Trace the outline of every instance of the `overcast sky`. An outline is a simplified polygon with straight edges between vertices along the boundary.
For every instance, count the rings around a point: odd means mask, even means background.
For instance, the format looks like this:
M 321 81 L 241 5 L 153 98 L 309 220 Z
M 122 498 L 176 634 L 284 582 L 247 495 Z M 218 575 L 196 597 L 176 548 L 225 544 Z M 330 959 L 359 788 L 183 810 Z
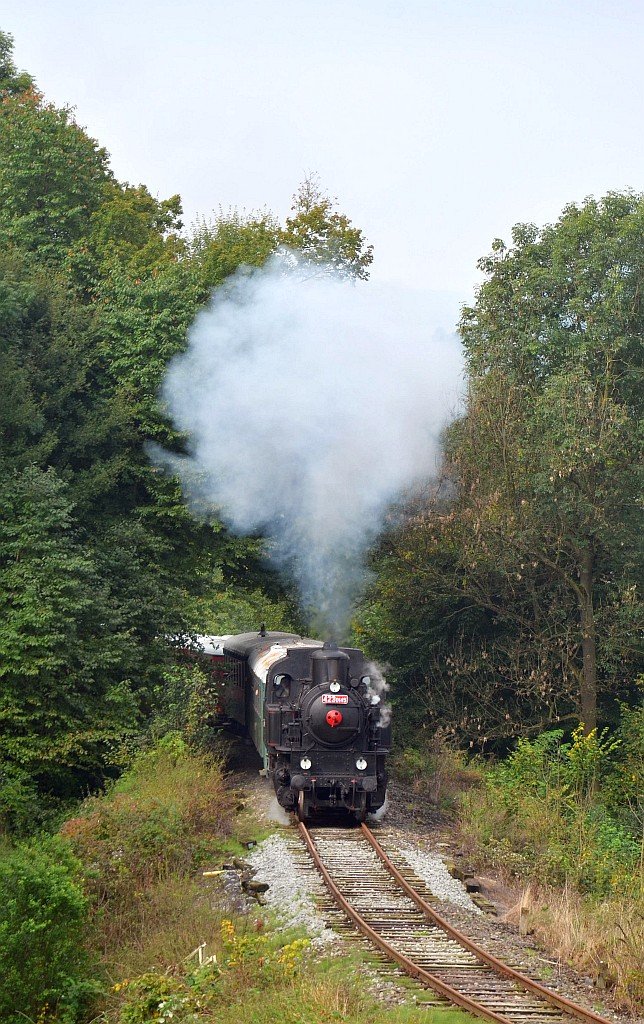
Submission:
M 311 170 L 375 246 L 374 279 L 452 293 L 456 300 L 469 301 L 477 278 L 476 263 L 496 236 L 507 237 L 513 222 L 553 220 L 565 203 L 617 189 L 643 189 L 644 0 L 405 0 L 158 0 L 22 0 L 7 6 L 0 0 L 0 28 L 14 35 L 17 65 L 33 73 L 49 100 L 75 105 L 79 122 L 108 149 L 118 178 L 144 184 L 161 197 L 180 192 L 189 221 L 218 207 L 269 208 L 284 217 L 298 183 Z

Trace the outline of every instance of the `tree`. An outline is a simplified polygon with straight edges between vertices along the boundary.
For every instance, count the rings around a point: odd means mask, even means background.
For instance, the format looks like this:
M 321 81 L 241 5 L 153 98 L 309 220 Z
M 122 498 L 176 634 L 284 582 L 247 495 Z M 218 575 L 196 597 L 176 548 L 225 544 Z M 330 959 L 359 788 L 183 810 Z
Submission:
M 0 97 L 16 95 L 32 88 L 34 84 L 33 79 L 26 71 L 18 72 L 13 59 L 13 38 L 10 34 L 0 31 Z
M 75 771 L 82 771 L 87 779 L 99 777 L 104 748 L 134 728 L 138 712 L 127 678 L 123 678 L 124 651 L 134 644 L 120 610 L 110 599 L 109 585 L 73 535 L 72 508 L 66 496 L 66 487 L 54 472 L 28 468 L 19 473 L 9 473 L 3 481 L 1 495 L 4 516 L 0 531 L 0 718 L 2 722 L 1 762 L 28 770 L 48 790 L 64 794 Z
M 466 412 L 445 432 L 442 484 L 407 506 L 383 541 L 376 559 L 376 589 L 359 625 L 372 652 L 390 662 L 403 689 L 411 687 L 429 715 L 473 742 L 536 731 L 576 716 L 590 732 L 599 716 L 616 717 L 618 699 L 630 699 L 642 664 L 640 587 L 642 562 L 641 468 L 642 462 L 642 334 L 644 329 L 641 284 L 644 274 L 644 199 L 627 193 L 566 208 L 558 222 L 548 227 L 516 226 L 511 249 L 498 242 L 480 266 L 487 276 L 473 307 L 464 309 L 461 325 L 468 371 Z
M 373 246 L 367 245 L 362 231 L 354 226 L 347 216 L 336 211 L 334 201 L 321 188 L 317 176 L 308 176 L 294 195 L 291 216 L 287 217 L 285 227 L 280 233 L 280 242 L 288 250 L 292 250 L 319 269 L 328 267 L 341 276 L 365 280 L 369 275 L 368 269 L 373 261 Z
M 241 266 L 262 267 L 275 252 L 279 243 L 279 223 L 270 212 L 258 212 L 245 215 L 236 210 L 221 213 L 211 222 L 204 220 L 199 221 L 191 239 L 190 252 L 195 265 L 199 268 L 205 288 L 211 289 L 220 285 Z
M 90 968 L 89 959 L 83 945 L 86 934 L 88 903 L 81 886 L 81 866 L 64 842 L 56 837 L 4 851 L 0 861 L 0 885 L 3 896 L 0 906 L 0 959 L 3 965 L 0 981 L 0 1015 L 5 1024 L 23 1024 L 24 1020 L 53 1019 L 61 1021 L 78 1020 L 90 993 L 95 993 L 98 986 L 89 983 Z
M 107 165 L 107 153 L 74 122 L 71 110 L 44 103 L 42 96 L 33 87 L 23 88 L 7 69 L 5 52 L 5 78 L 9 74 L 9 85 L 0 95 L 0 238 L 5 246 L 9 243 L 38 254 L 39 259 L 58 260 L 63 258 L 75 241 L 88 232 L 92 215 L 99 208 L 105 184 L 112 178 Z
M 242 266 L 261 266 L 280 246 L 280 225 L 270 213 L 221 215 L 213 224 L 201 223 L 192 238 L 183 237 L 179 196 L 159 200 L 144 187 L 115 181 L 105 151 L 75 121 L 71 110 L 46 103 L 30 76 L 16 71 L 10 37 L 0 33 L 0 498 L 3 514 L 0 530 L 0 813 L 14 834 L 36 824 L 44 794 L 73 795 L 114 771 L 110 750 L 123 734 L 150 720 L 163 693 L 164 674 L 171 656 L 165 636 L 204 628 L 203 614 L 219 619 L 252 614 L 267 605 L 290 619 L 281 583 L 264 567 L 262 538 L 234 538 L 220 522 L 196 522 L 189 512 L 178 479 L 162 472 L 149 458 L 152 444 L 181 453 L 186 443 L 167 418 L 158 396 L 168 362 L 185 348 L 190 324 L 213 290 Z M 360 245 L 360 234 L 328 209 L 328 228 Z
M 480 290 L 475 306 L 464 311 L 461 327 L 470 378 L 468 413 L 460 429 L 459 464 L 462 484 L 470 493 L 477 512 L 473 530 L 489 540 L 507 573 L 521 574 L 520 565 L 534 566 L 562 584 L 577 604 L 579 714 L 587 731 L 596 726 L 598 686 L 598 623 L 614 596 L 635 580 L 634 573 L 641 568 L 641 510 L 638 506 L 638 476 L 642 463 L 641 337 L 644 327 L 641 281 L 644 274 L 644 196 L 610 194 L 602 200 L 567 207 L 557 223 L 540 231 L 530 224 L 514 228 L 512 249 L 497 243 L 491 256 L 479 264 L 489 277 Z M 631 638 L 624 636 L 623 661 L 631 661 Z
M 110 180 L 104 184 L 100 204 L 92 214 L 87 233 L 74 248 L 70 256 L 71 270 L 81 285 L 97 285 L 98 281 L 108 276 L 113 268 L 126 268 L 134 278 L 145 277 L 177 261 L 185 253 L 185 243 L 179 234 L 183 226 L 181 219 L 182 211 L 180 196 L 176 195 L 164 200 L 156 200 L 144 185 L 136 187 Z

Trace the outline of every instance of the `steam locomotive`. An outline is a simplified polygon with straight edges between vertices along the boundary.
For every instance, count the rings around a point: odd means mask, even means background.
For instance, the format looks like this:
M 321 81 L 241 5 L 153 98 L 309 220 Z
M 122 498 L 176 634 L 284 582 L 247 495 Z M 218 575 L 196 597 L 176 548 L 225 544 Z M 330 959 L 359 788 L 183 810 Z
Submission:
M 263 760 L 265 774 L 271 779 L 280 805 L 306 821 L 314 813 L 330 808 L 347 809 L 359 820 L 383 806 L 387 783 L 386 758 L 390 744 L 390 729 L 362 651 L 279 632 L 268 632 L 262 627 L 259 633 L 197 638 L 198 657 L 208 659 L 218 688 L 221 714 L 244 728 Z

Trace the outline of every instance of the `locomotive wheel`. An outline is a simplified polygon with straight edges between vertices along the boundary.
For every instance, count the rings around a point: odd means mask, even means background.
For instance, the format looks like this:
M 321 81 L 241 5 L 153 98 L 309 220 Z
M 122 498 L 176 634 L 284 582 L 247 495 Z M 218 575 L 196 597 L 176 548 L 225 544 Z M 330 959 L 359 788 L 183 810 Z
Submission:
M 300 790 L 297 803 L 297 816 L 300 821 L 306 822 L 308 818 L 308 803 L 305 797 L 304 791 Z

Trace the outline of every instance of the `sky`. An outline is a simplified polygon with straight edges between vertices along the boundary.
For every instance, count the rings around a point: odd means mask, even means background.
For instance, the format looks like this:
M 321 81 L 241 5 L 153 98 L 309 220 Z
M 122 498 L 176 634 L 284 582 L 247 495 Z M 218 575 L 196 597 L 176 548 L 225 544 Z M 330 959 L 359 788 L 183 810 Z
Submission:
M 160 198 L 180 193 L 188 224 L 220 208 L 270 209 L 283 218 L 300 181 L 312 172 L 375 247 L 372 277 L 384 284 L 445 296 L 450 311 L 471 300 L 480 277 L 475 265 L 497 236 L 508 239 L 514 222 L 552 222 L 565 204 L 612 190 L 643 189 L 644 3 L 640 0 L 404 0 L 157 0 L 25 0 L 7 6 L 0 0 L 0 28 L 14 35 L 16 64 L 32 73 L 50 101 L 75 106 L 77 120 L 110 151 L 113 170 L 121 180 L 145 184 Z

